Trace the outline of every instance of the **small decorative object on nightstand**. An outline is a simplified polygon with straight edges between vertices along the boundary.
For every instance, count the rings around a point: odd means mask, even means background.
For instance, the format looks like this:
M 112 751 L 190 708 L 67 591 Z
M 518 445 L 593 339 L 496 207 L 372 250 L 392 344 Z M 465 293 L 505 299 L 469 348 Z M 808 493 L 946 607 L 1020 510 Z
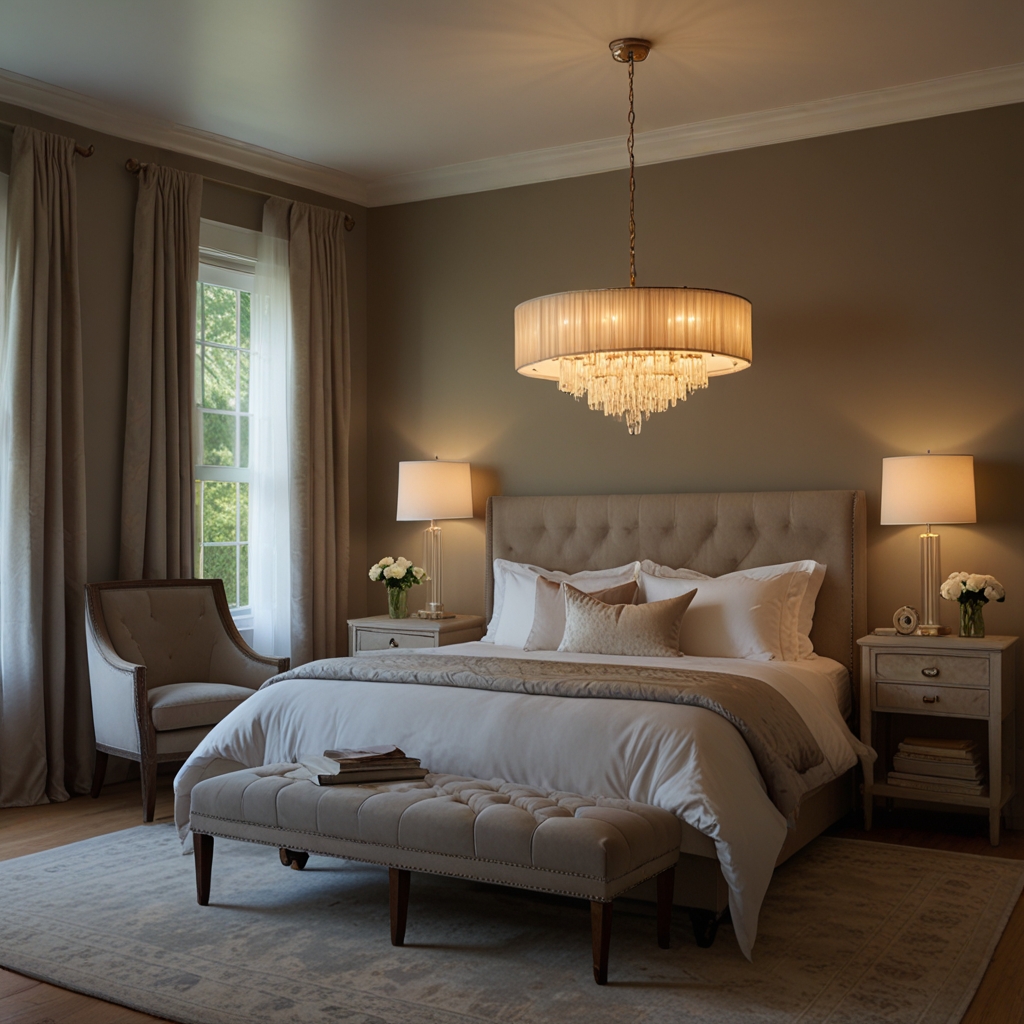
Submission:
M 1001 602 L 1005 600 L 1005 589 L 993 576 L 960 572 L 956 572 L 951 574 L 942 585 L 940 593 L 943 598 L 960 603 L 960 623 L 959 636 L 964 637 L 985 638 L 983 607 L 990 600 Z
M 442 619 L 427 619 L 411 618 L 396 620 L 385 614 L 348 620 L 349 632 L 349 652 L 354 654 L 364 651 L 378 651 L 399 648 L 429 648 L 480 640 L 484 633 L 486 624 L 483 616 L 469 615 L 455 615 Z
M 1015 782 L 1015 637 L 995 636 L 982 639 L 939 636 L 894 636 L 872 635 L 857 640 L 862 652 L 860 692 L 860 732 L 862 741 L 878 751 L 873 777 L 864 779 L 865 828 L 871 828 L 874 797 L 879 796 L 950 805 L 984 808 L 988 810 L 991 845 L 998 845 L 1001 811 L 1013 795 Z M 967 741 L 965 748 L 981 752 L 986 784 L 981 793 L 971 793 L 967 784 L 949 784 L 949 791 L 940 790 L 940 784 L 897 785 L 889 778 L 894 756 L 902 756 L 898 767 L 905 769 L 906 748 L 901 752 L 898 745 L 912 737 L 917 740 L 930 738 Z

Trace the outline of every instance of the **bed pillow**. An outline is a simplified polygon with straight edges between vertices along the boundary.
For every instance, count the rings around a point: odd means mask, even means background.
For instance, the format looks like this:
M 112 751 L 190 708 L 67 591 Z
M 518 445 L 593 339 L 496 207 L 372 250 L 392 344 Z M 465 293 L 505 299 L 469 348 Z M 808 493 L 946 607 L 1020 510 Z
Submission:
M 700 657 L 743 658 L 757 660 L 787 660 L 784 653 L 784 620 L 792 582 L 789 574 L 763 580 L 735 573 L 715 579 L 700 580 L 658 577 L 641 574 L 641 589 L 647 601 L 658 602 L 689 593 L 696 594 L 680 631 L 679 643 L 683 654 Z
M 695 590 L 667 600 L 638 605 L 626 604 L 607 604 L 567 584 L 563 586 L 565 598 L 566 625 L 558 651 L 637 657 L 676 657 L 680 655 L 679 636 L 681 623 L 695 595 Z
M 496 644 L 523 648 L 528 638 L 534 622 L 536 598 L 536 580 L 541 576 L 559 582 L 568 581 L 584 592 L 592 592 L 617 586 L 636 580 L 639 570 L 639 563 L 635 562 L 609 569 L 584 571 L 572 574 L 496 558 L 494 562 L 494 596 L 492 617 L 486 634 L 483 639 Z
M 813 645 L 810 639 L 816 601 L 827 567 L 812 560 L 801 560 L 793 562 L 745 569 L 716 578 L 723 581 L 735 578 L 768 579 L 791 574 L 791 586 L 783 614 L 779 647 L 782 653 L 782 660 L 797 660 L 813 656 Z M 641 563 L 642 573 L 662 578 L 689 580 L 709 580 L 713 578 L 687 568 L 675 569 L 646 560 Z M 641 601 L 645 599 L 641 585 Z
M 536 581 L 535 613 L 532 628 L 524 646 L 524 650 L 557 650 L 563 637 L 566 619 L 565 602 L 565 590 L 568 584 L 548 579 L 539 576 Z M 631 581 L 621 585 L 590 593 L 590 596 L 606 604 L 636 604 L 639 594 L 638 582 Z

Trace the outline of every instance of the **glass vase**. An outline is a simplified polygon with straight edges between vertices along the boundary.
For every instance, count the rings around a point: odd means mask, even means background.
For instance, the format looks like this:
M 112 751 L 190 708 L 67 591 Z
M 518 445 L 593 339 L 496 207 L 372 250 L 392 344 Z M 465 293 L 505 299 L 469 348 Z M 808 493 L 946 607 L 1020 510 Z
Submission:
M 387 592 L 388 594 L 388 608 L 389 616 L 393 619 L 402 619 L 408 617 L 407 600 L 407 589 L 396 587 L 389 587 Z
M 960 637 L 985 638 L 985 627 L 983 615 L 984 601 L 973 600 L 975 601 L 965 601 L 960 604 L 960 628 L 959 633 Z

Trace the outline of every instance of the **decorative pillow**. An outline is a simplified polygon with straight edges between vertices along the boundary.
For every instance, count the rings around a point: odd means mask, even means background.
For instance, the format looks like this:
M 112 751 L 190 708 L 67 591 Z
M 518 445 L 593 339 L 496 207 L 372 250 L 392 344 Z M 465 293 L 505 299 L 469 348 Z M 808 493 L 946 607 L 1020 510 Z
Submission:
M 826 566 L 810 559 L 795 562 L 745 569 L 716 578 L 719 582 L 745 578 L 767 580 L 782 576 L 790 576 L 790 589 L 783 609 L 778 648 L 782 660 L 799 660 L 813 655 L 813 646 L 810 637 L 816 600 L 826 572 Z M 689 568 L 674 569 L 646 560 L 641 563 L 642 573 L 664 579 L 687 580 L 709 580 L 714 579 Z M 712 597 L 705 589 L 698 605 Z M 644 589 L 641 584 L 641 601 L 645 600 Z M 661 598 L 665 594 L 660 589 L 656 591 Z
M 564 592 L 568 584 L 538 577 L 536 583 L 535 613 L 532 628 L 524 646 L 524 650 L 557 650 L 564 634 L 566 617 Z M 635 604 L 639 595 L 639 586 L 634 580 L 621 585 L 590 593 L 590 596 L 606 604 Z
M 622 604 L 606 604 L 566 583 L 565 588 L 566 625 L 559 651 L 639 657 L 676 657 L 680 655 L 679 639 L 680 625 L 695 595 L 695 590 L 674 598 L 640 605 Z
M 535 611 L 536 581 L 540 576 L 559 582 L 568 581 L 585 592 L 601 590 L 637 580 L 639 563 L 635 562 L 609 569 L 584 571 L 573 574 L 546 569 L 537 566 L 500 559 L 494 559 L 494 574 L 493 612 L 487 632 L 483 639 L 497 644 L 523 648 L 533 626 Z

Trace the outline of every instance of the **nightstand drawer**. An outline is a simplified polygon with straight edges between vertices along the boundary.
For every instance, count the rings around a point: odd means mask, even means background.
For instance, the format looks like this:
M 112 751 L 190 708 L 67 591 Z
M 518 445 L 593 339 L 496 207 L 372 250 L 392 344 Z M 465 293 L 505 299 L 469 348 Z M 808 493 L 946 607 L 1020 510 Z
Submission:
M 932 714 L 944 714 L 987 718 L 989 711 L 989 693 L 987 689 L 900 683 L 876 682 L 874 708 L 880 710 L 893 710 Z
M 877 678 L 920 683 L 925 682 L 955 684 L 959 686 L 989 686 L 989 661 L 987 657 L 968 656 L 879 652 L 875 660 L 875 674 Z
M 358 629 L 356 633 L 355 651 L 386 650 L 390 648 L 432 648 L 436 645 L 434 635 L 430 634 L 404 633 L 397 630 L 389 631 Z

